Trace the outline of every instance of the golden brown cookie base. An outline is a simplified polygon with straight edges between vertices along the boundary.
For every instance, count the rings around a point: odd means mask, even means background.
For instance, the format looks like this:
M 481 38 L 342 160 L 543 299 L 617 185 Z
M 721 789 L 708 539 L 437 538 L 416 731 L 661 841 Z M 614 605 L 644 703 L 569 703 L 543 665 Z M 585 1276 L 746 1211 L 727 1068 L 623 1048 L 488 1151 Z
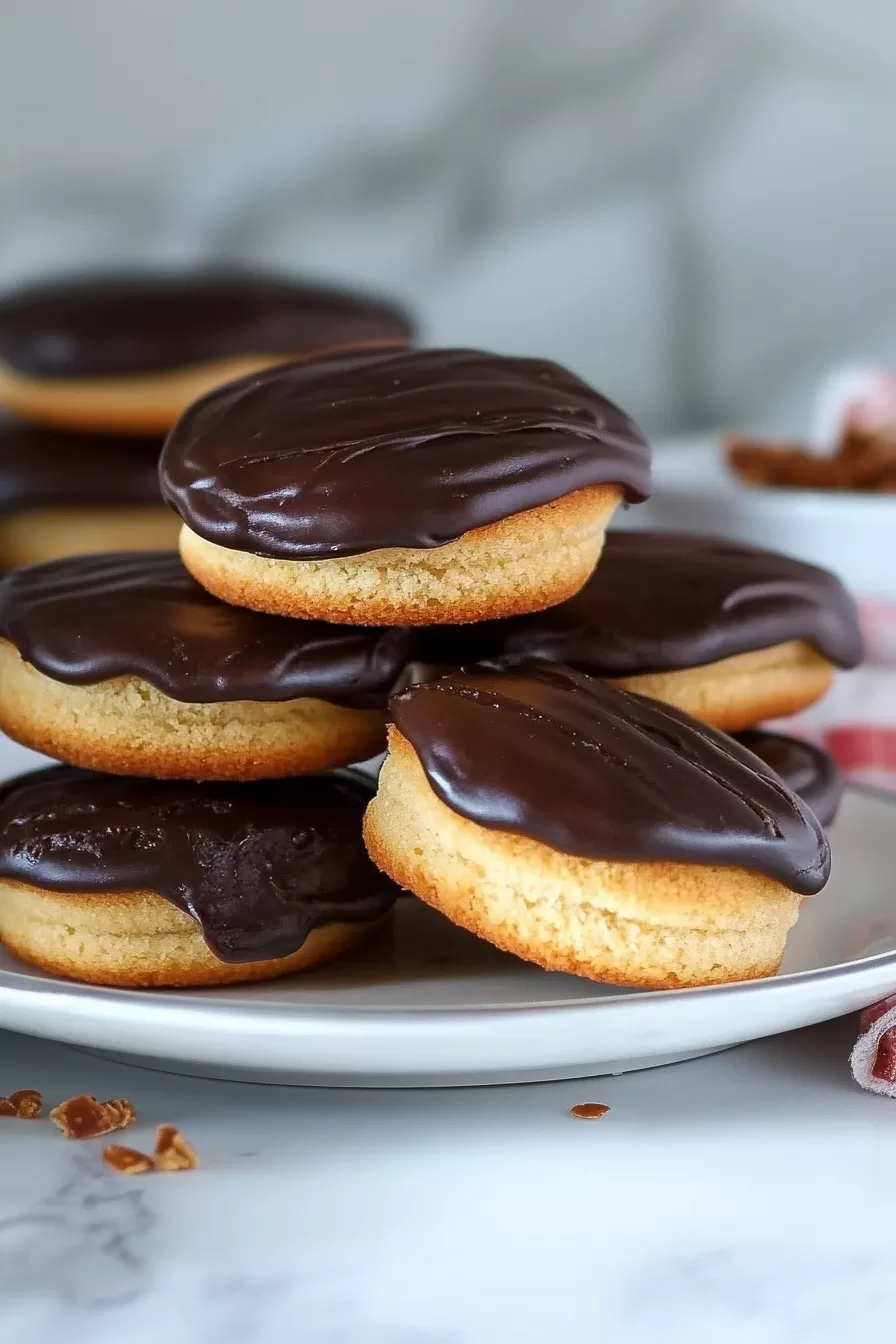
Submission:
M 237 964 L 220 962 L 209 950 L 195 921 L 158 894 L 146 891 L 103 893 L 53 892 L 27 884 L 8 880 L 0 882 L 0 937 L 15 955 L 51 974 L 89 983 L 128 988 L 199 987 L 271 979 L 320 966 L 345 954 L 364 942 L 385 920 L 327 925 L 312 932 L 298 952 L 283 958 Z
M 363 625 L 414 625 L 463 623 L 527 613 L 554 605 L 577 593 L 593 571 L 603 545 L 605 529 L 622 496 L 618 486 L 605 486 L 577 491 L 551 503 L 470 532 L 445 546 L 429 549 L 396 548 L 320 561 L 293 561 L 265 558 L 211 544 L 184 525 L 179 550 L 187 568 L 208 591 L 232 604 L 293 617 Z
M 646 674 L 614 679 L 616 685 L 674 706 L 719 729 L 731 733 L 741 731 L 764 721 L 792 715 L 814 703 L 829 689 L 834 673 L 833 665 L 805 641 L 793 640 L 764 649 L 733 656 L 708 665 L 670 672 Z
M 66 430 L 129 435 L 165 435 L 186 408 L 215 387 L 266 368 L 298 358 L 323 357 L 321 353 L 304 350 L 293 353 L 250 353 L 174 370 L 110 377 L 54 379 L 29 377 L 0 362 L 0 406 L 26 420 Z M 362 352 L 404 344 L 393 340 L 369 340 L 325 347 L 330 355 L 349 350 Z
M 103 552 L 163 549 L 170 550 L 176 547 L 180 521 L 167 507 L 160 503 L 141 505 L 101 505 L 38 507 L 14 512 L 0 518 L 0 570 L 29 566 L 75 555 Z
M 84 687 L 54 681 L 23 660 L 12 643 L 0 639 L 0 727 L 17 742 L 71 765 L 117 774 L 196 780 L 252 780 L 313 773 L 366 760 L 383 749 L 385 738 L 385 711 L 349 709 L 311 698 L 280 702 L 237 701 L 200 704 L 177 702 L 136 676 L 119 677 Z
M 115 434 L 160 435 L 167 433 L 184 409 L 214 387 L 288 359 L 287 355 L 266 355 L 258 354 L 218 361 L 180 370 L 112 378 L 46 379 L 28 377 L 0 363 L 0 405 L 29 421 L 65 430 Z
M 787 933 L 799 913 L 800 898 L 772 879 L 742 869 L 660 862 L 599 862 L 565 855 L 529 838 L 488 829 L 455 814 L 436 797 L 411 746 L 396 730 L 390 729 L 390 751 L 365 818 L 364 833 L 368 852 L 381 870 L 457 924 L 497 946 L 550 970 L 567 972 L 610 983 L 643 988 L 676 988 L 751 979 L 774 974 L 780 962 Z

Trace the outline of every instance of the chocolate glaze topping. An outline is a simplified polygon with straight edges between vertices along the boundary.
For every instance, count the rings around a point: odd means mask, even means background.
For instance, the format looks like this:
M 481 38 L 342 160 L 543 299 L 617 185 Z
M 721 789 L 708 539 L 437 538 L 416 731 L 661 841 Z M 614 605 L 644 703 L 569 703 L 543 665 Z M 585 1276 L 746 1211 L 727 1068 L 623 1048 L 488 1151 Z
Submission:
M 413 687 L 393 698 L 390 709 L 396 727 L 415 749 L 432 790 L 451 810 L 483 826 L 524 835 L 564 853 L 596 860 L 654 860 L 734 866 L 762 873 L 804 895 L 818 891 L 829 876 L 829 845 L 817 820 L 762 761 L 734 741 L 675 710 L 567 667 L 538 664 L 510 673 L 471 673 Z
M 386 913 L 398 892 L 368 859 L 361 837 L 361 820 L 373 787 L 358 774 L 343 772 L 253 784 L 189 784 L 116 777 L 65 767 L 53 767 L 14 779 L 0 794 L 0 877 L 56 891 L 99 892 L 146 890 L 156 892 L 196 920 L 211 951 L 223 962 L 277 959 L 297 951 L 313 929 L 335 922 L 361 922 Z
M 28 507 L 161 503 L 158 479 L 158 461 L 162 440 L 56 433 L 0 418 L 0 516 Z
M 726 540 L 662 532 L 625 531 L 608 533 L 602 558 L 591 579 L 575 597 L 546 612 L 468 627 L 436 627 L 418 632 L 417 656 L 422 662 L 458 666 L 482 661 L 497 668 L 509 668 L 534 659 L 561 662 L 600 675 L 614 677 L 686 669 L 791 640 L 806 640 L 834 664 L 848 669 L 862 660 L 862 643 L 854 601 L 833 574 L 789 557 Z
M 24 375 L 51 379 L 120 376 L 178 369 L 241 355 L 289 354 L 368 342 L 408 343 L 414 331 L 409 317 L 391 304 L 353 293 L 304 284 L 292 279 L 237 270 L 209 270 L 180 273 L 131 273 L 90 275 L 31 285 L 0 299 L 0 360 Z
M 834 760 L 824 751 L 813 744 L 784 735 L 752 730 L 737 735 L 737 740 L 765 762 L 782 779 L 789 789 L 805 802 L 824 827 L 830 825 L 838 811 L 844 787 L 843 778 Z
M 181 702 L 282 701 L 306 696 L 356 708 L 383 707 L 407 661 L 411 632 L 399 628 L 375 629 L 293 620 L 229 606 L 207 593 L 191 578 L 174 552 L 129 552 L 72 557 L 16 571 L 0 580 L 0 636 L 12 642 L 26 661 L 54 680 L 76 685 L 92 684 L 123 675 L 139 676 L 167 695 Z
M 621 486 L 629 500 L 641 500 L 650 492 L 649 451 L 637 427 L 623 412 L 569 372 L 544 360 L 506 358 L 469 350 L 417 350 L 339 359 L 326 363 L 281 365 L 218 388 L 187 409 L 168 437 L 159 466 L 163 492 L 191 529 L 213 543 L 263 556 L 296 560 L 352 555 L 390 547 L 436 548 L 468 531 L 555 500 L 580 488 L 611 483 Z

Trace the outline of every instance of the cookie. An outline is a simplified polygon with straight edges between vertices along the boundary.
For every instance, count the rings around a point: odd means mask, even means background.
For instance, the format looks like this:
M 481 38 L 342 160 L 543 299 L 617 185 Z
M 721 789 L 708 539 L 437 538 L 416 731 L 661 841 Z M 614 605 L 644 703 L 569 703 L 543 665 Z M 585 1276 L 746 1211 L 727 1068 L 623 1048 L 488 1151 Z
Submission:
M 375 629 L 288 620 L 225 605 L 202 589 L 187 573 L 174 552 L 107 554 L 74 558 L 11 573 L 0 582 L 0 726 L 17 741 L 72 765 L 116 773 L 164 778 L 247 780 L 308 773 L 369 759 L 385 745 L 385 702 L 403 672 L 409 652 L 410 632 L 397 628 Z
M 116 778 L 61 766 L 27 774 L 4 786 L 0 799 L 0 937 L 16 955 L 48 972 L 89 983 L 131 987 L 215 985 L 272 978 L 322 964 L 350 950 L 369 936 L 388 914 L 397 891 L 368 861 L 361 839 L 361 819 L 371 786 L 351 771 L 261 784 L 192 784 Z
M 844 779 L 836 763 L 826 751 L 812 743 L 782 734 L 754 730 L 738 734 L 737 740 L 761 759 L 780 777 L 790 790 L 802 799 L 825 828 L 835 820 L 842 799 Z
M 456 923 L 503 949 L 548 969 L 641 988 L 673 988 L 754 978 L 775 973 L 802 899 L 822 888 L 831 867 L 828 843 L 817 819 L 762 761 L 733 740 L 665 705 L 617 689 L 604 681 L 558 665 L 540 665 L 514 672 L 465 674 L 410 688 L 392 699 L 389 753 L 365 819 L 365 842 L 377 867 Z
M 820 698 L 829 687 L 835 667 L 850 668 L 862 660 L 862 644 L 855 603 L 835 575 L 792 558 L 727 540 L 660 532 L 610 532 L 598 568 L 577 596 L 551 610 L 515 620 L 470 627 L 421 630 L 416 637 L 416 658 L 432 671 L 482 662 L 495 669 L 509 669 L 535 659 L 562 663 L 615 681 L 618 686 L 668 703 L 730 733 L 801 710 Z
M 367 297 L 240 269 L 96 274 L 30 285 L 0 300 L 0 404 L 29 420 L 68 429 L 131 434 L 164 434 L 190 402 L 224 382 L 285 359 L 344 348 L 376 348 L 407 344 L 413 334 L 410 319 L 398 307 Z
M 620 500 L 641 501 L 649 491 L 649 450 L 628 416 L 570 373 L 544 360 L 513 359 L 461 349 L 394 352 L 310 365 L 283 365 L 221 388 L 190 408 L 168 436 L 159 466 L 163 493 L 185 522 L 180 545 L 185 565 L 204 586 L 226 601 L 289 616 L 373 625 L 474 621 L 544 608 L 567 598 L 585 583 L 600 555 L 607 523 Z
M 0 570 L 41 563 L 65 556 L 99 550 L 170 548 L 176 544 L 180 521 L 161 500 L 158 481 L 158 459 L 162 440 L 59 433 L 0 418 Z

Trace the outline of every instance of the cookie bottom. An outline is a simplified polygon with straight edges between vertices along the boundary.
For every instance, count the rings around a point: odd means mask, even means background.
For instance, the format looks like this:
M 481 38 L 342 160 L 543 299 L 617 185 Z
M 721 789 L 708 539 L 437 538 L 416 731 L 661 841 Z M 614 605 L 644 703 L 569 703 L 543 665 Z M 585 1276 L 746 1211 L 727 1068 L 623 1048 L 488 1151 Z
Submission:
M 160 503 L 141 505 L 132 504 L 38 507 L 16 511 L 0 518 L 0 570 L 29 566 L 71 556 L 100 552 L 162 549 L 169 550 L 176 547 L 180 523 L 175 514 Z
M 294 359 L 323 357 L 321 351 L 298 350 L 292 353 L 247 353 L 180 368 L 140 374 L 85 378 L 32 378 L 0 362 L 0 406 L 26 420 L 65 430 L 128 435 L 165 435 L 184 410 L 196 400 L 224 383 Z M 330 357 L 348 351 L 359 353 L 404 345 L 392 338 L 337 343 L 325 347 Z
M 14 740 L 67 764 L 118 774 L 193 780 L 254 780 L 312 773 L 364 761 L 382 750 L 385 740 L 385 711 L 346 708 L 308 697 L 283 702 L 225 701 L 210 704 L 177 702 L 137 676 L 124 676 L 85 686 L 75 686 L 53 680 L 22 659 L 12 643 L 0 639 L 0 727 Z
M 0 406 L 28 421 L 66 430 L 116 434 L 165 435 L 185 408 L 216 386 L 289 359 L 288 354 L 249 354 L 176 370 L 114 377 L 47 379 L 27 376 L 0 362 Z
M 460 926 L 508 952 L 548 969 L 624 986 L 667 989 L 753 979 L 774 974 L 781 962 L 786 936 L 799 914 L 800 898 L 776 881 L 744 869 L 665 862 L 596 861 L 568 856 L 529 838 L 485 828 L 456 814 L 436 797 L 410 744 L 392 728 L 389 753 L 365 817 L 364 836 L 369 855 L 381 870 Z
M 638 675 L 614 679 L 616 685 L 674 706 L 723 731 L 738 732 L 766 720 L 787 717 L 808 707 L 822 697 L 830 686 L 835 670 L 832 664 L 812 646 L 803 641 L 792 640 L 764 649 L 736 655 L 707 665 L 675 671 Z
M 271 979 L 323 965 L 355 949 L 383 924 L 384 918 L 358 923 L 333 923 L 312 931 L 301 948 L 289 956 L 272 960 L 241 963 L 223 963 L 209 950 L 195 921 L 158 894 L 147 891 L 100 893 L 56 892 L 6 879 L 0 883 L 0 938 L 16 956 L 48 973 L 88 983 L 127 988 L 202 987 Z
M 604 486 L 580 490 L 553 502 L 472 531 L 443 546 L 429 549 L 391 548 L 350 557 L 299 561 L 266 558 L 212 544 L 184 525 L 179 547 L 185 566 L 207 590 L 230 604 L 288 616 L 364 625 L 415 625 L 463 623 L 526 613 L 550 607 L 570 597 L 584 585 L 599 559 L 607 525 L 622 496 L 618 486 Z

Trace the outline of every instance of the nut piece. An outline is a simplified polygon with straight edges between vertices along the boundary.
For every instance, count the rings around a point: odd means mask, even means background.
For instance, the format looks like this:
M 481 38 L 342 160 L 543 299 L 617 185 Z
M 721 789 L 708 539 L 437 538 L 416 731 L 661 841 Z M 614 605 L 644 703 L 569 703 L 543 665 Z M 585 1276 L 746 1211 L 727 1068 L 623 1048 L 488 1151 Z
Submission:
M 147 1155 L 128 1147 L 113 1144 L 105 1146 L 102 1152 L 103 1161 L 111 1168 L 117 1172 L 127 1175 L 139 1175 L 147 1173 L 153 1170 L 153 1159 Z
M 123 1098 L 116 1098 L 103 1103 L 107 1110 L 117 1121 L 115 1128 L 125 1128 L 136 1120 L 136 1111 L 130 1100 Z
M 726 436 L 723 444 L 730 468 L 741 481 L 752 486 L 863 491 L 883 493 L 896 493 L 896 437 L 891 429 L 875 431 L 847 426 L 832 456 L 816 456 L 800 443 L 751 440 L 732 435 Z
M 157 1135 L 154 1156 L 155 1168 L 160 1171 L 175 1171 L 195 1169 L 198 1165 L 198 1158 L 193 1148 L 175 1126 L 168 1124 L 160 1124 L 157 1128 Z
M 14 1108 L 17 1118 L 28 1120 L 33 1120 L 41 1117 L 43 1106 L 43 1099 L 41 1093 L 34 1089 L 24 1089 L 14 1092 L 7 1100 Z
M 50 1110 L 50 1118 L 62 1131 L 66 1138 L 79 1139 L 98 1137 L 123 1128 L 132 1123 L 136 1116 L 133 1105 L 126 1099 L 120 1098 L 101 1103 L 93 1096 L 83 1094 L 68 1099 Z
M 609 1106 L 598 1103 L 583 1103 L 575 1105 L 571 1109 L 570 1114 L 575 1117 L 587 1120 L 596 1120 L 601 1118 L 610 1110 Z

